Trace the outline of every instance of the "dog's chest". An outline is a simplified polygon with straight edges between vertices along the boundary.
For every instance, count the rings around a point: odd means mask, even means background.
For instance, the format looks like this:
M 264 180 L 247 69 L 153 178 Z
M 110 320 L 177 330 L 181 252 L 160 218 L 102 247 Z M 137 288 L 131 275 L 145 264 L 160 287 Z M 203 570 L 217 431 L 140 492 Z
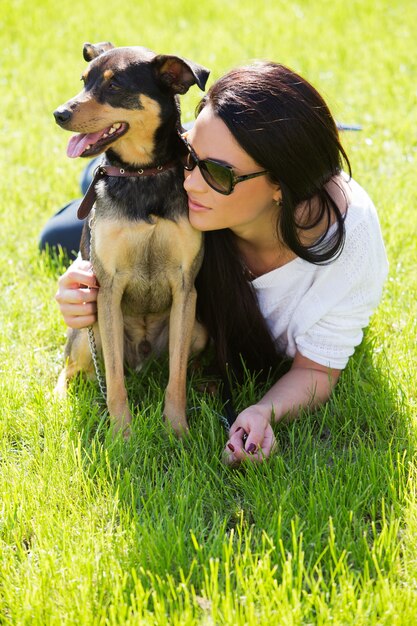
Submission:
M 198 267 L 196 260 L 201 253 L 202 237 L 200 232 L 194 230 L 185 217 L 175 221 L 151 216 L 151 223 L 141 221 L 97 220 L 93 227 L 92 238 L 92 255 L 94 268 L 101 288 L 121 290 L 123 308 L 126 313 L 146 314 L 163 312 L 171 306 L 173 290 L 183 282 L 183 276 L 194 273 L 193 280 Z

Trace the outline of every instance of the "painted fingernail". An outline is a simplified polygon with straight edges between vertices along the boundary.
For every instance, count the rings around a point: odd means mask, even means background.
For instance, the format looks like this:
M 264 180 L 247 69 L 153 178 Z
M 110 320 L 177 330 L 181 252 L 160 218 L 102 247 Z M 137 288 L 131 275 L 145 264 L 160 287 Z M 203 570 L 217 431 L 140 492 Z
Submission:
M 252 443 L 248 446 L 247 451 L 249 454 L 253 454 L 254 453 L 256 449 L 256 445 L 253 443 Z
M 235 447 L 230 443 L 228 443 L 227 446 L 233 453 L 235 451 Z

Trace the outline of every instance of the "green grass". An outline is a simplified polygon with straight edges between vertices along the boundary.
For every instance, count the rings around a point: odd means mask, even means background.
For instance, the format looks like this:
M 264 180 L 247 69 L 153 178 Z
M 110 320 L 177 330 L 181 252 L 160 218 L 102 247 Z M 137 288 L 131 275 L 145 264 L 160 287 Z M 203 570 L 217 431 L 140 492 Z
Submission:
M 126 2 L 77 0 L 65 6 L 48 0 L 13 0 L 1 16 L 1 126 L 0 371 L 0 623 L 5 625 L 234 624 L 302 624 L 409 625 L 417 622 L 416 364 L 417 206 L 416 168 L 417 148 L 416 102 L 417 46 L 415 39 L 417 8 L 413 0 L 395 4 L 387 0 L 279 1 Z M 80 52 L 83 42 L 109 40 L 118 45 L 143 44 L 159 52 L 180 54 L 212 68 L 213 80 L 234 65 L 256 58 L 270 58 L 287 64 L 310 79 L 325 96 L 338 120 L 363 124 L 363 132 L 343 135 L 356 179 L 366 187 L 378 208 L 390 262 L 390 274 L 382 301 L 360 346 L 327 407 L 276 429 L 280 453 L 262 466 L 230 471 L 219 462 L 225 435 L 216 415 L 223 409 L 219 400 L 196 391 L 196 380 L 189 383 L 191 437 L 183 443 L 167 437 L 160 423 L 167 364 L 153 364 L 142 378 L 127 380 L 136 416 L 133 437 L 127 444 L 111 438 L 96 385 L 77 381 L 66 406 L 56 402 L 51 392 L 61 366 L 65 330 L 53 298 L 62 264 L 38 255 L 37 236 L 48 217 L 67 200 L 78 195 L 78 178 L 82 164 L 65 158 L 67 135 L 55 126 L 51 111 L 77 91 L 84 63 Z M 235 395 L 240 408 L 263 392 L 250 377 Z M 183 119 L 191 119 L 200 94 L 194 89 L 182 99 Z

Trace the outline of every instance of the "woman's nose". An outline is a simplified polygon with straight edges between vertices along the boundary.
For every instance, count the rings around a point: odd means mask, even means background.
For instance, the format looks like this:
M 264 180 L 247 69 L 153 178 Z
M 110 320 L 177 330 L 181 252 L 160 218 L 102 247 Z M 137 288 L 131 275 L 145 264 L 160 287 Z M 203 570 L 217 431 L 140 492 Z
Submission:
M 202 176 L 200 170 L 198 166 L 197 166 L 191 171 L 184 170 L 184 187 L 187 192 L 198 191 L 204 191 L 207 185 Z

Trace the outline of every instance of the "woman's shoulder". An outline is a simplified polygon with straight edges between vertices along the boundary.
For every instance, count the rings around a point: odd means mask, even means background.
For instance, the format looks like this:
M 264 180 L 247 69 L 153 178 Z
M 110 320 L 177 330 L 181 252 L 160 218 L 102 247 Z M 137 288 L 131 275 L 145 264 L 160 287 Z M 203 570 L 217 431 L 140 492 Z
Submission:
M 385 256 L 385 250 L 382 233 L 377 211 L 373 201 L 367 192 L 358 182 L 353 179 L 349 179 L 348 184 L 351 193 L 345 217 L 345 240 L 344 251 L 351 254 L 352 245 L 356 242 L 356 247 L 361 247 L 365 256 L 373 251 Z
M 367 191 L 353 178 L 348 178 L 346 174 L 344 179 L 349 190 L 349 195 L 346 214 L 346 225 L 352 226 L 361 221 L 374 223 L 375 221 L 379 223 L 377 211 L 373 201 Z
M 344 244 L 338 257 L 325 266 L 324 265 L 322 272 L 328 282 L 331 277 L 336 284 L 340 279 L 344 291 L 349 292 L 352 288 L 356 290 L 362 288 L 366 291 L 379 290 L 386 278 L 388 271 L 388 262 L 380 224 L 375 206 L 371 198 L 364 188 L 355 179 L 348 179 L 350 195 L 344 223 L 345 233 Z

